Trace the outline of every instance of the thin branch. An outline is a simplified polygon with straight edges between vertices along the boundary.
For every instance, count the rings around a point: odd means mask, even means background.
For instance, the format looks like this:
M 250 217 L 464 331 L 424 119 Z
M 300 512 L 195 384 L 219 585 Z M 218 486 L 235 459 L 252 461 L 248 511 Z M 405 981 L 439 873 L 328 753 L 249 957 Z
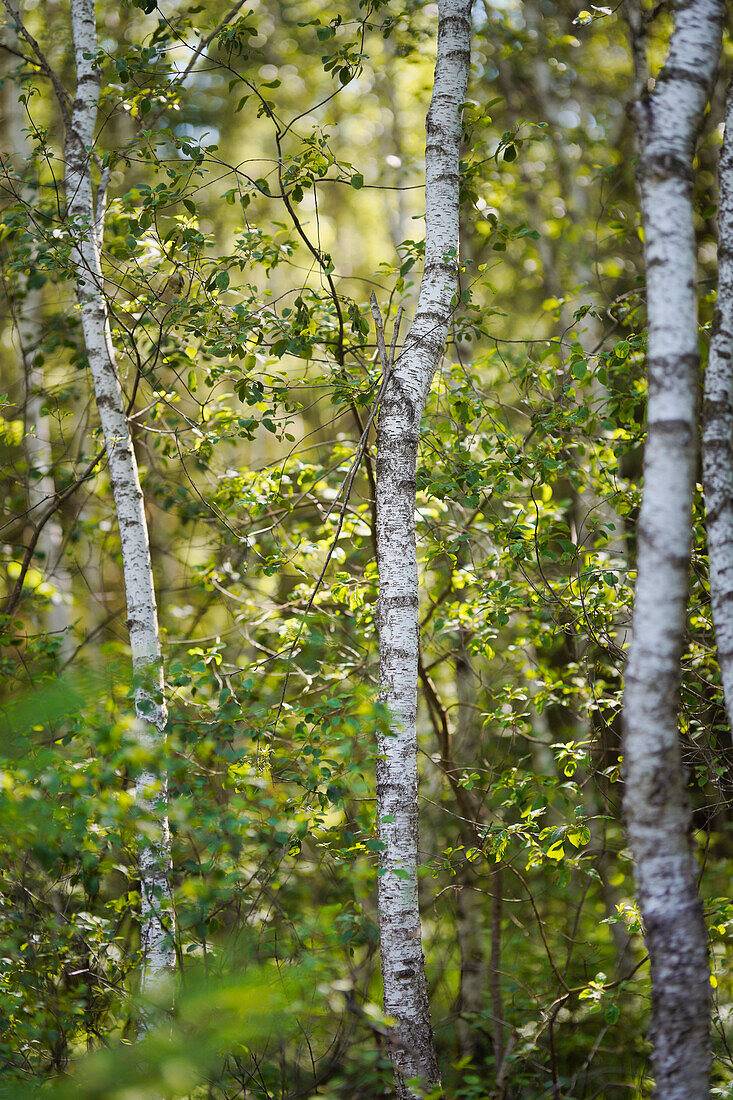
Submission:
M 179 79 L 182 84 L 191 72 L 196 62 L 201 55 L 208 47 L 224 27 L 228 25 L 244 4 L 244 0 L 237 0 L 233 7 L 229 12 L 208 36 L 201 41 L 195 50 L 191 59 Z
M 287 689 L 291 673 L 290 664 L 297 644 L 302 634 L 307 617 L 311 610 L 324 578 L 339 539 L 347 511 L 351 489 L 362 458 L 365 452 L 369 429 L 375 417 L 387 384 L 391 376 L 395 364 L 394 355 L 403 312 L 401 307 L 397 316 L 391 349 L 391 356 L 388 360 L 385 356 L 386 367 L 378 393 L 359 441 L 353 462 L 332 504 L 323 520 L 324 525 L 331 516 L 342 493 L 344 498 L 340 512 L 336 531 L 333 537 L 323 565 L 304 611 L 301 623 L 296 635 L 288 651 L 288 666 L 277 710 L 273 724 L 273 731 L 277 726 L 284 706 Z M 378 310 L 373 294 L 373 308 Z
M 38 59 L 38 66 L 51 81 L 58 101 L 64 124 L 68 130 L 71 126 L 71 118 L 69 107 L 72 102 L 71 98 L 47 60 L 37 41 L 26 28 L 21 18 L 18 10 L 13 7 L 9 0 L 3 0 L 4 7 L 16 26 L 19 33 L 27 42 Z
M 4 43 L 0 42 L 0 48 L 10 54 L 22 60 L 27 64 L 42 69 L 42 65 L 37 61 L 35 61 L 31 58 Z
M 20 572 L 13 590 L 6 602 L 3 614 L 9 616 L 13 614 L 21 600 L 25 578 L 29 569 L 37 543 L 46 524 L 58 510 L 63 502 L 82 484 L 91 477 L 96 467 L 104 456 L 107 446 L 103 446 L 90 463 L 83 474 L 72 482 L 62 492 L 55 495 L 52 503 L 39 519 L 24 556 Z

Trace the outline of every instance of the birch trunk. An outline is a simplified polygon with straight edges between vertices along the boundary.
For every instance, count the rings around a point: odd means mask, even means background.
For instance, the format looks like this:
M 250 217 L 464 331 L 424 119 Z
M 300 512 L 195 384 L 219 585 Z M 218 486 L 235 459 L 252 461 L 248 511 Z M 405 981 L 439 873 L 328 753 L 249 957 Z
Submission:
M 163 692 L 162 661 L 149 541 L 140 480 L 117 367 L 106 308 L 92 188 L 92 156 L 100 90 L 100 71 L 96 64 L 97 40 L 93 0 L 70 0 L 77 82 L 72 118 L 65 145 L 67 210 L 74 247 L 72 257 L 76 270 L 77 293 L 88 360 L 107 451 L 110 479 L 120 532 L 130 642 L 136 687 L 135 703 L 141 741 L 154 757 L 162 750 L 167 715 Z M 155 826 L 152 840 L 146 836 L 140 848 L 142 992 L 152 994 L 174 967 L 174 922 L 169 878 L 170 860 L 170 837 L 166 810 L 167 786 L 165 773 L 157 769 L 143 771 L 136 780 L 137 805 L 151 816 Z
M 653 1066 L 657 1096 L 666 1100 L 702 1100 L 708 1096 L 711 1053 L 709 1036 L 710 990 L 706 933 L 696 885 L 697 867 L 690 836 L 691 825 L 677 726 L 677 703 L 687 607 L 697 432 L 698 343 L 692 198 L 692 165 L 697 134 L 717 69 L 724 8 L 719 0 L 690 0 L 677 5 L 669 56 L 651 95 L 644 93 L 634 108 L 640 151 L 638 170 L 645 240 L 648 322 L 648 431 L 644 459 L 644 491 L 639 523 L 637 574 L 632 640 L 626 678 L 624 713 L 625 814 L 651 966 Z M 630 11 L 632 26 L 639 9 Z
M 429 1088 L 440 1081 L 429 1011 L 418 899 L 418 790 L 417 769 L 418 583 L 415 526 L 415 480 L 420 424 L 430 386 L 444 349 L 457 286 L 458 259 L 460 110 L 465 99 L 470 55 L 470 0 L 439 0 L 437 54 L 433 92 L 426 123 L 426 241 L 425 264 L 416 313 L 402 353 L 394 367 L 385 388 L 377 432 L 377 547 L 380 581 L 379 620 L 381 700 L 390 708 L 390 734 L 379 736 L 377 775 L 378 835 L 383 847 L 380 856 L 378 902 L 385 1012 L 395 1020 L 392 1051 L 397 1096 L 401 1099 L 414 1095 L 405 1081 L 419 1077 Z
M 40 294 L 31 291 L 24 294 L 16 324 L 18 338 L 26 385 L 25 406 L 25 448 L 28 467 L 28 507 L 32 518 L 38 517 L 43 506 L 47 506 L 54 500 L 56 489 L 53 474 L 53 462 L 49 418 L 42 413 L 45 392 L 43 369 L 34 363 L 36 347 L 39 339 L 39 328 L 37 320 L 41 307 Z M 58 642 L 57 657 L 63 665 L 74 653 L 74 640 L 71 632 L 72 618 L 72 591 L 71 578 L 64 560 L 64 535 L 57 513 L 43 527 L 36 546 L 36 554 L 46 582 L 51 588 L 50 602 L 45 617 L 45 628 Z
M 718 256 L 718 293 L 705 379 L 703 410 L 702 459 L 710 576 L 710 595 L 718 658 L 729 726 L 733 731 L 733 82 L 727 94 L 725 133 L 719 161 Z
M 44 369 L 36 363 L 37 350 L 41 340 L 41 319 L 42 301 L 39 291 L 27 288 L 27 280 L 22 275 L 17 278 L 14 289 L 17 300 L 13 309 L 19 359 L 25 383 L 24 444 L 28 469 L 27 499 L 31 521 L 39 515 L 36 509 L 53 501 L 56 491 L 53 473 L 53 458 L 49 416 L 42 416 L 44 388 Z M 57 514 L 45 524 L 38 539 L 36 553 L 45 581 L 53 588 L 44 626 L 59 642 L 58 654 L 62 663 L 70 657 L 74 648 L 71 626 L 72 584 L 64 559 L 63 530 Z M 15 178 L 12 184 L 21 198 L 28 200 L 27 188 L 19 182 L 32 153 L 26 131 L 30 123 L 23 106 L 18 99 L 19 87 L 8 76 L 5 86 L 5 106 L 8 137 L 12 160 L 10 169 Z M 18 49 L 17 34 L 11 24 L 6 31 L 11 49 Z

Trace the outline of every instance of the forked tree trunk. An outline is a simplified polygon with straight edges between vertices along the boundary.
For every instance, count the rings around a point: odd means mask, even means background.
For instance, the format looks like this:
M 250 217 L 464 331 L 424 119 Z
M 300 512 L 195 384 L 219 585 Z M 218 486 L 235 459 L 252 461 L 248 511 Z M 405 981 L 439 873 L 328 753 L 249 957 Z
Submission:
M 645 448 L 643 499 L 639 523 L 637 575 L 632 640 L 626 678 L 624 713 L 624 808 L 651 966 L 653 1071 L 659 1100 L 703 1100 L 709 1096 L 710 1052 L 710 987 L 706 933 L 696 884 L 697 867 L 690 836 L 691 822 L 681 758 L 677 716 L 681 658 L 686 618 L 698 428 L 698 339 L 695 278 L 696 260 L 692 202 L 692 165 L 697 134 L 718 67 L 724 6 L 720 0 L 688 0 L 677 5 L 669 55 L 652 94 L 644 93 L 634 108 L 640 150 L 639 171 L 647 280 L 648 338 L 648 434 Z
M 97 39 L 93 0 L 70 0 L 77 84 L 72 116 L 65 143 L 67 206 L 84 339 L 107 451 L 110 479 L 119 526 L 133 669 L 136 682 L 135 702 L 141 740 L 155 758 L 164 743 L 167 714 L 165 705 L 157 613 L 147 526 L 139 475 L 114 353 L 106 307 L 92 187 L 93 148 L 100 89 L 100 71 L 96 63 Z M 137 804 L 151 815 L 156 827 L 154 839 L 145 838 L 140 849 L 142 992 L 152 994 L 174 966 L 173 917 L 169 877 L 170 840 L 166 807 L 167 796 L 165 771 L 155 765 L 138 776 L 136 783 Z
M 727 95 L 725 133 L 719 161 L 718 254 L 718 293 L 705 379 L 703 411 L 702 460 L 710 575 L 710 595 L 718 658 L 729 726 L 733 731 L 733 82 Z
M 418 900 L 418 804 L 416 719 L 418 667 L 418 581 L 415 527 L 416 463 L 421 420 L 430 386 L 444 348 L 457 288 L 459 201 L 459 150 L 461 138 L 461 108 L 465 99 L 470 55 L 470 0 L 439 0 L 437 55 L 432 99 L 426 122 L 426 243 L 425 264 L 416 313 L 402 352 L 386 384 L 377 433 L 377 544 L 380 581 L 379 620 L 381 698 L 390 710 L 390 735 L 380 736 L 377 775 L 378 836 L 384 846 L 380 854 L 378 901 L 385 1012 L 395 1020 L 392 1050 L 397 1096 L 402 1099 L 413 1095 L 405 1081 L 416 1077 L 430 1087 L 440 1080 L 430 1019 Z

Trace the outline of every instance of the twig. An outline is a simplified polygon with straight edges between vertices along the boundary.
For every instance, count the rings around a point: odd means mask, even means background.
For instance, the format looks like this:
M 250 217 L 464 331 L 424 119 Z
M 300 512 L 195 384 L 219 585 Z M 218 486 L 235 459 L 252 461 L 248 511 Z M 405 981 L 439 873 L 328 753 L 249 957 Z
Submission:
M 385 367 L 381 384 L 368 419 L 358 443 L 356 453 L 349 471 L 324 519 L 324 523 L 329 519 L 342 493 L 345 493 L 335 533 L 327 553 L 326 558 L 304 611 L 301 623 L 294 639 L 288 651 L 288 665 L 276 715 L 272 725 L 274 731 L 281 716 L 291 673 L 289 665 L 304 628 L 307 617 L 311 610 L 336 547 L 343 526 L 352 485 L 365 450 L 369 429 L 375 417 L 395 363 L 394 357 L 403 311 L 401 307 L 397 315 L 389 359 L 387 359 L 385 350 L 383 362 Z M 382 321 L 374 294 L 372 294 L 372 313 L 376 309 L 381 326 Z M 382 325 L 382 347 L 384 345 Z
M 33 557 L 34 552 L 42 531 L 46 524 L 58 510 L 63 502 L 84 482 L 90 478 L 106 451 L 106 445 L 100 449 L 81 476 L 73 481 L 64 491 L 55 495 L 52 503 L 39 520 L 24 555 L 21 570 L 12 593 L 8 598 L 3 614 L 9 616 L 13 614 L 21 599 L 25 578 Z
M 39 66 L 52 83 L 59 104 L 65 127 L 71 129 L 71 117 L 69 111 L 69 106 L 71 98 L 47 60 L 37 41 L 26 28 L 21 18 L 18 10 L 13 7 L 9 0 L 3 0 L 4 7 L 15 24 L 19 33 L 27 42 L 38 59 Z
M 244 0 L 237 0 L 233 7 L 229 12 L 208 36 L 201 41 L 195 50 L 192 57 L 179 79 L 179 83 L 183 83 L 192 70 L 197 60 L 223 28 L 231 21 L 244 4 Z

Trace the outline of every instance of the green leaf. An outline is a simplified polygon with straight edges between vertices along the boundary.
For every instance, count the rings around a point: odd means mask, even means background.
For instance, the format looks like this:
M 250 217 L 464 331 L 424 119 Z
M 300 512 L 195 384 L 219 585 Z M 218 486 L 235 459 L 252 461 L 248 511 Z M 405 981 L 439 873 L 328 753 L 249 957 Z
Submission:
M 567 833 L 567 837 L 571 844 L 578 848 L 588 844 L 590 840 L 590 830 L 586 825 L 581 827 L 568 829 Z

